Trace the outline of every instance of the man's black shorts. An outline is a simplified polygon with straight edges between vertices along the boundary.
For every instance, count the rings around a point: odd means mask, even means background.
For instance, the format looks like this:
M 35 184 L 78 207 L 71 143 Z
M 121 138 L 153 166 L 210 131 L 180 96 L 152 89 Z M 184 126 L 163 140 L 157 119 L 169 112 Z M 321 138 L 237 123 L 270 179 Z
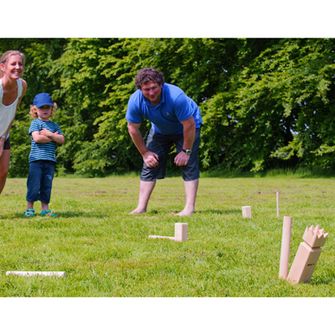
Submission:
M 164 179 L 166 172 L 166 164 L 169 153 L 172 145 L 176 145 L 176 150 L 178 154 L 182 150 L 183 142 L 183 134 L 177 135 L 169 135 L 155 134 L 152 129 L 151 129 L 147 138 L 146 145 L 149 150 L 156 153 L 159 157 L 159 165 L 154 168 L 150 168 L 144 164 L 142 168 L 140 179 L 144 181 L 153 181 L 157 179 Z M 198 179 L 200 175 L 199 166 L 199 156 L 198 158 L 200 139 L 200 128 L 196 130 L 196 134 L 194 143 L 192 148 L 192 152 L 189 159 L 187 166 L 181 168 L 182 172 L 182 176 L 185 181 L 190 181 Z

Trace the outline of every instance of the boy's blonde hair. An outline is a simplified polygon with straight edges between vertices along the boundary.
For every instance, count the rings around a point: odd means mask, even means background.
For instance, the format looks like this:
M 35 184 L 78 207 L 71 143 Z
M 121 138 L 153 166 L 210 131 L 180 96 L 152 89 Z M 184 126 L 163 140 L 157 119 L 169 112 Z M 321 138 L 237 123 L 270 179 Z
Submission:
M 38 111 L 38 107 L 34 105 L 31 105 L 30 107 L 30 111 L 29 113 L 31 117 L 35 119 L 38 118 L 37 111 Z M 53 106 L 51 106 L 51 110 L 52 109 L 50 117 L 52 117 L 55 112 L 57 109 L 57 105 L 54 101 Z

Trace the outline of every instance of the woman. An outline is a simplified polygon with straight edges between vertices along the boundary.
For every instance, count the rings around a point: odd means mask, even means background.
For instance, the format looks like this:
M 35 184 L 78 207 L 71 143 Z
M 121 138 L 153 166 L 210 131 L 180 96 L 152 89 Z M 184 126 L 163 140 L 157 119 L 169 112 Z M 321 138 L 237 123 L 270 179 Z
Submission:
M 1 193 L 5 185 L 8 172 L 10 157 L 10 150 L 9 131 L 15 116 L 18 106 L 26 92 L 27 88 L 27 83 L 20 77 L 23 75 L 25 58 L 24 54 L 16 50 L 8 50 L 0 58 L 0 193 Z

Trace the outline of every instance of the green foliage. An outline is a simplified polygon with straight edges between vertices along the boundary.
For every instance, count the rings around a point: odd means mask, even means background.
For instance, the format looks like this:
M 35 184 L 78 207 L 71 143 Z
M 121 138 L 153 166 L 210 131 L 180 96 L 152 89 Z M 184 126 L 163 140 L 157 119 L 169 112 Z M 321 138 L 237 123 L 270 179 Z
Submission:
M 31 143 L 28 134 L 29 125 L 29 121 L 19 122 L 16 120 L 13 125 L 11 132 L 11 138 L 10 136 L 11 144 L 11 155 L 9 175 L 12 176 L 18 176 L 23 177 L 28 175 L 29 161 L 30 145 Z M 18 142 L 21 145 L 17 145 Z
M 27 134 L 29 106 L 35 93 L 48 90 L 60 106 L 54 118 L 60 125 L 65 135 L 66 143 L 58 149 L 59 171 L 95 176 L 118 172 L 136 171 L 142 166 L 141 158 L 128 136 L 125 114 L 129 97 L 135 90 L 134 76 L 141 67 L 156 67 L 164 73 L 166 81 L 178 85 L 200 105 L 204 119 L 200 158 L 203 171 L 216 169 L 260 173 L 275 168 L 321 167 L 330 171 L 335 170 L 335 156 L 331 148 L 335 146 L 334 96 L 335 92 L 333 81 L 335 44 L 333 39 L 241 39 L 206 38 L 81 38 L 64 39 L 0 39 L 0 50 L 21 49 L 27 57 L 25 76 L 29 89 L 20 107 L 12 133 L 12 152 L 11 175 L 22 175 L 26 172 Z M 143 124 L 143 135 L 148 130 L 149 124 Z
M 229 93 L 227 104 L 232 116 L 236 121 L 235 127 L 236 131 L 235 138 L 240 147 L 228 147 L 241 158 L 238 168 L 257 172 L 280 164 L 280 160 L 289 161 L 296 164 L 298 158 L 301 164 L 312 165 L 316 157 L 313 151 L 321 145 L 324 139 L 329 140 L 329 122 L 332 128 L 334 123 L 329 116 L 333 107 L 333 99 L 331 93 L 333 89 L 331 71 L 334 67 L 333 63 L 333 40 L 312 40 L 291 39 L 287 40 L 279 40 L 268 48 L 263 51 L 236 75 L 232 79 L 232 88 Z M 327 122 L 318 122 L 324 118 Z M 277 162 L 271 158 L 278 158 Z M 284 152 L 289 153 L 283 156 Z M 326 127 L 326 131 L 321 130 Z

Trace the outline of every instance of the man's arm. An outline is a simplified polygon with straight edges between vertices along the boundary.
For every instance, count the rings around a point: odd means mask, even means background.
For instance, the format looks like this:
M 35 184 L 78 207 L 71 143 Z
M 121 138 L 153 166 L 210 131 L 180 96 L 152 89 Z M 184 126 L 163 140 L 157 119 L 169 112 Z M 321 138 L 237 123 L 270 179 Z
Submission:
M 188 119 L 181 122 L 183 126 L 183 149 L 185 150 L 187 149 L 192 150 L 193 144 L 195 139 L 195 135 L 196 129 L 195 122 L 193 116 Z M 176 156 L 174 160 L 174 161 L 177 166 L 186 166 L 188 162 L 189 158 L 190 155 L 184 152 L 185 151 L 180 151 Z
M 192 149 L 193 143 L 194 143 L 196 130 L 194 118 L 192 117 L 182 122 L 181 122 L 183 126 L 183 137 L 184 141 L 183 145 L 183 149 Z
M 140 129 L 141 124 L 139 123 L 134 123 L 128 122 L 128 132 L 132 140 L 142 157 L 144 162 L 147 166 L 152 168 L 157 166 L 158 164 L 158 156 L 156 153 L 149 151 L 144 142 Z
M 134 123 L 128 122 L 128 132 L 131 138 L 137 149 L 141 155 L 142 156 L 144 156 L 149 150 L 147 149 L 142 136 L 140 129 L 141 124 L 139 123 Z

